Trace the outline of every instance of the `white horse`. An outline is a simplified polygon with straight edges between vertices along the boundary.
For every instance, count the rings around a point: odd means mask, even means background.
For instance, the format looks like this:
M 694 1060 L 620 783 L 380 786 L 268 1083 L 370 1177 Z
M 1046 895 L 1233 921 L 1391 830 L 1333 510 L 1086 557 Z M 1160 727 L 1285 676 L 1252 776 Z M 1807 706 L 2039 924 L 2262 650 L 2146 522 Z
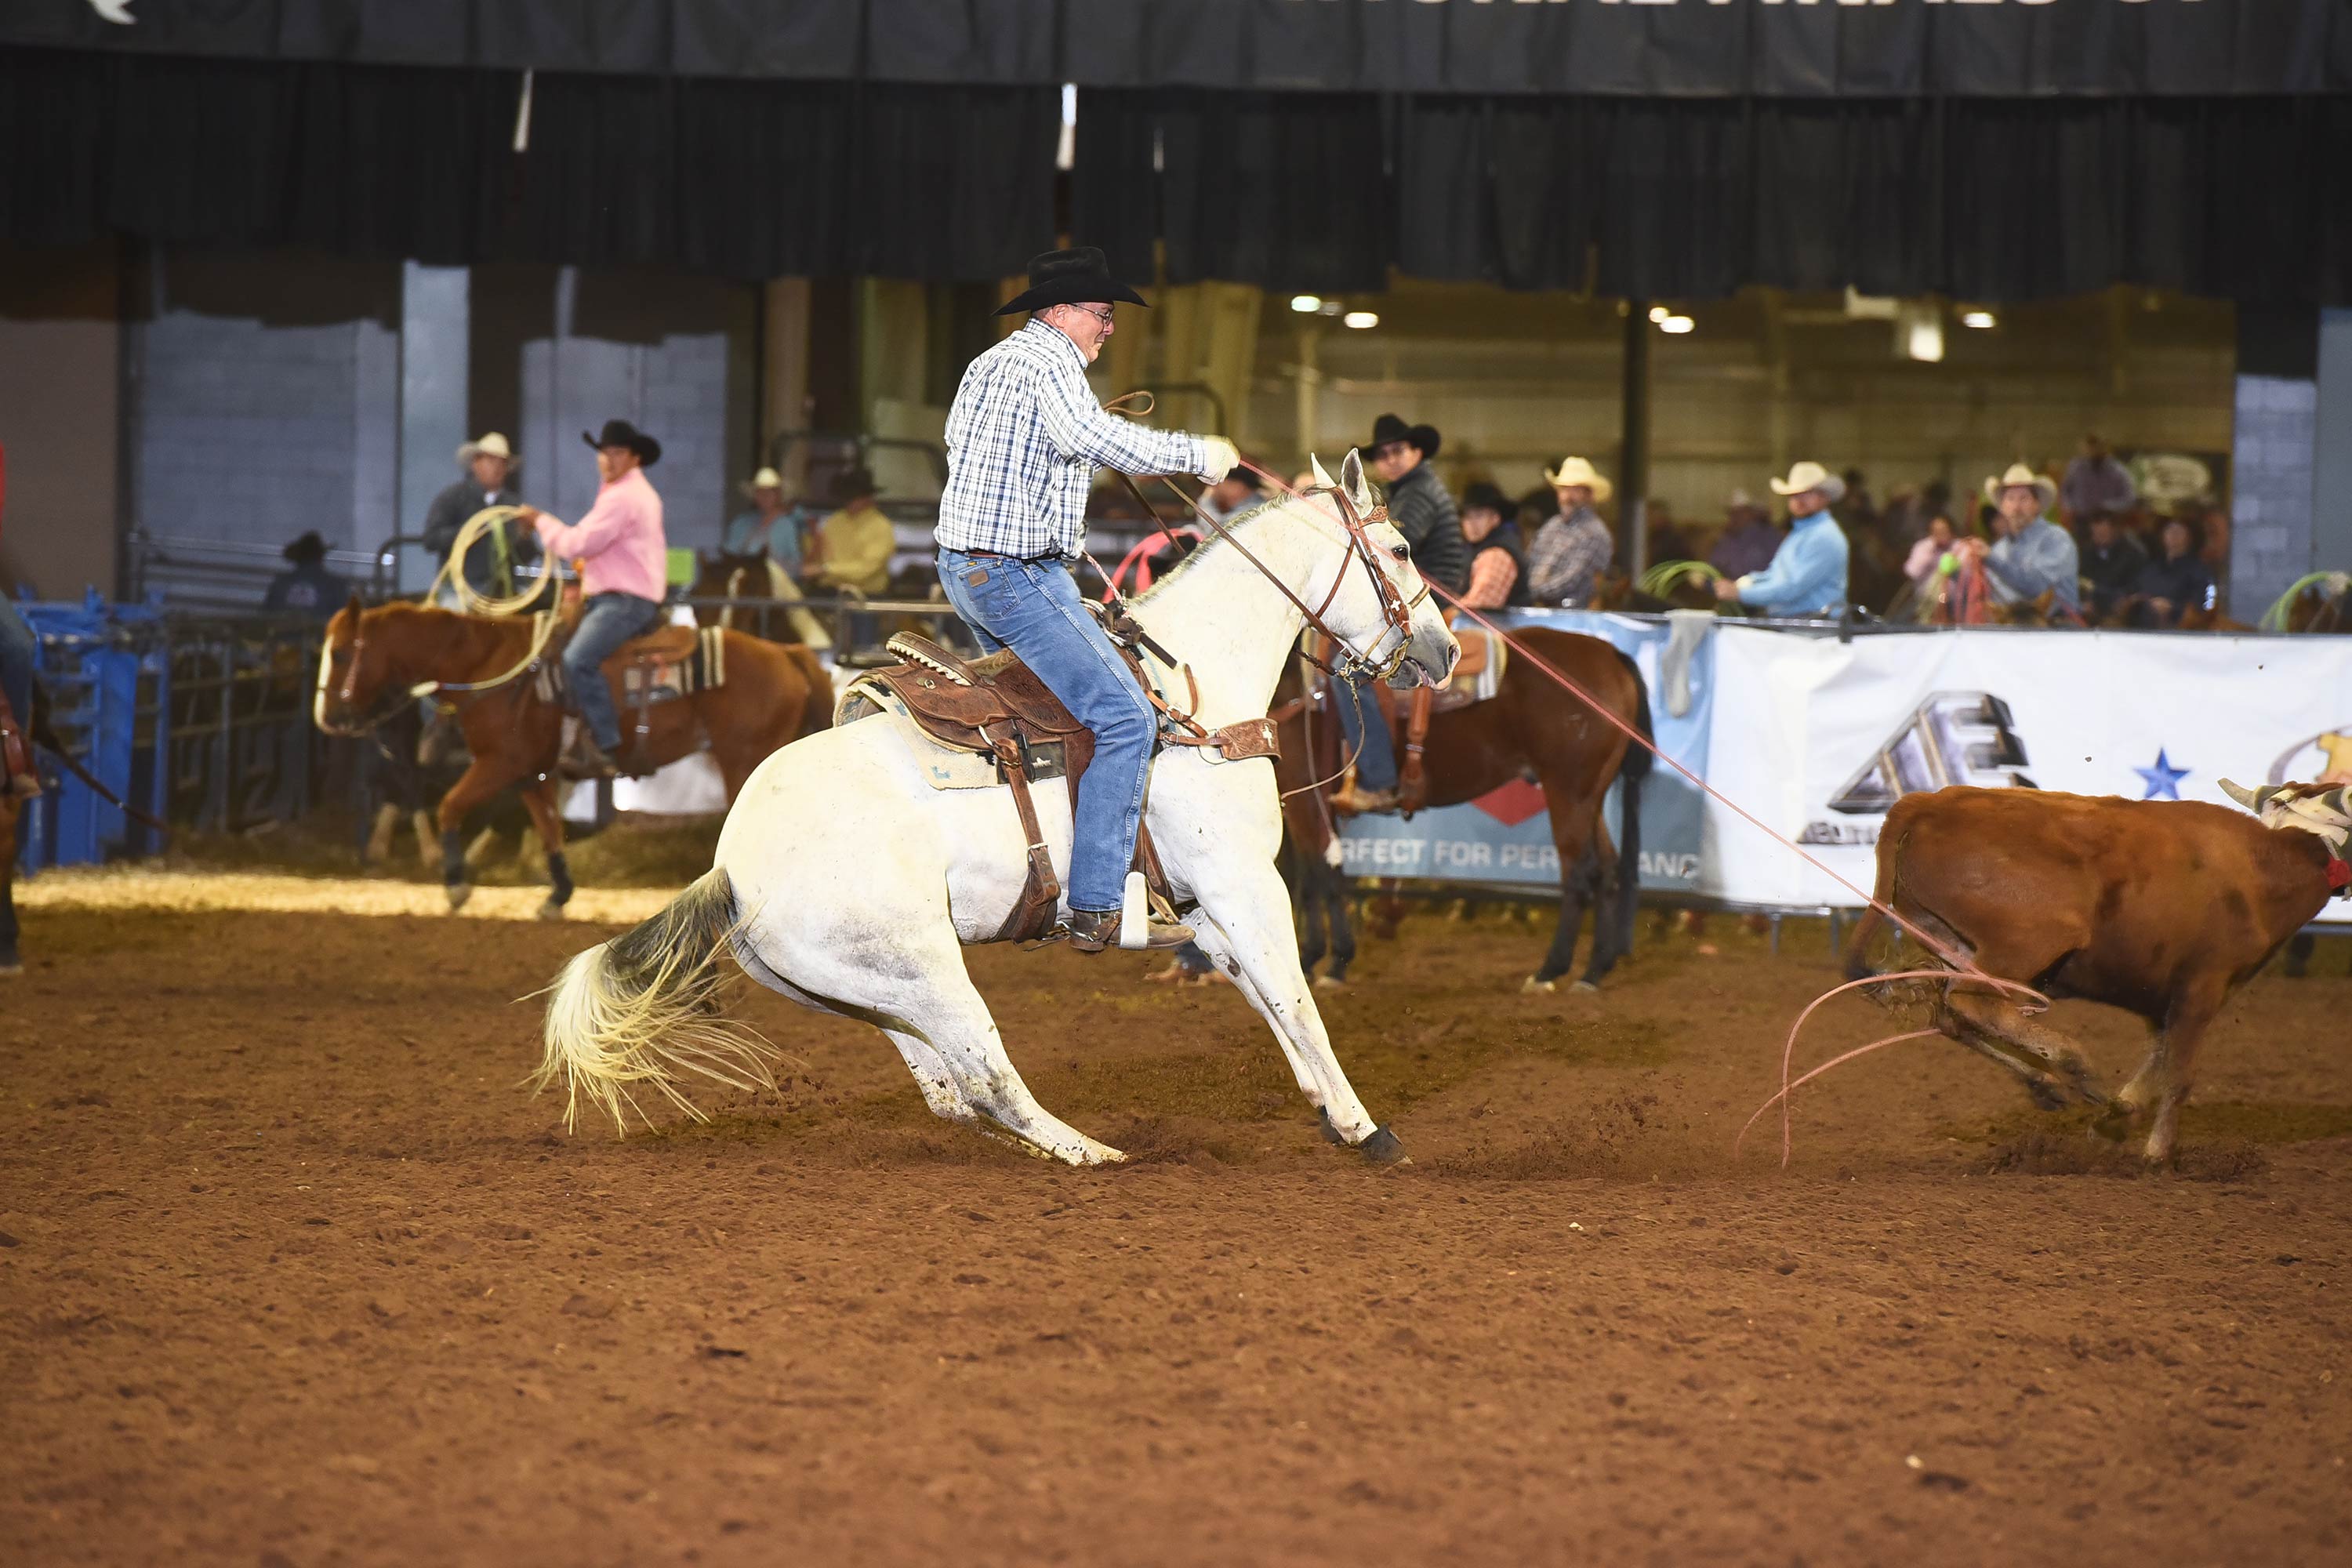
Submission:
M 959 944 L 986 941 L 1001 928 L 1024 889 L 1025 845 L 1008 787 L 933 790 L 919 770 L 919 742 L 898 721 L 877 716 L 803 737 L 767 758 L 740 791 L 721 833 L 714 867 L 654 919 L 572 959 L 551 989 L 538 1086 L 568 1079 L 568 1123 L 583 1092 L 619 1121 L 632 1085 L 646 1084 L 692 1113 L 672 1072 L 683 1067 L 743 1088 L 766 1081 L 764 1047 L 717 1018 L 721 943 L 754 979 L 805 1006 L 875 1024 L 897 1047 L 932 1110 L 1076 1165 L 1124 1158 L 1043 1110 L 1024 1083 L 961 959 Z M 1341 472 L 1368 549 L 1354 549 L 1340 500 L 1327 489 L 1276 501 L 1229 525 L 1234 541 L 1209 541 L 1130 606 L 1135 619 L 1198 679 L 1197 720 L 1210 729 L 1264 715 L 1311 606 L 1351 654 L 1400 686 L 1448 678 L 1460 651 L 1395 530 L 1373 511 L 1354 452 Z M 1297 957 L 1290 900 L 1276 865 L 1282 828 L 1273 763 L 1171 746 L 1156 758 L 1147 818 L 1180 907 L 1191 902 L 1198 942 L 1267 1021 L 1327 1134 L 1384 1163 L 1404 1158 L 1395 1136 L 1368 1115 L 1335 1056 Z M 1066 889 L 1073 830 L 1066 789 L 1034 791 L 1040 822 Z M 1183 700 L 1191 686 L 1161 667 L 1164 689 Z

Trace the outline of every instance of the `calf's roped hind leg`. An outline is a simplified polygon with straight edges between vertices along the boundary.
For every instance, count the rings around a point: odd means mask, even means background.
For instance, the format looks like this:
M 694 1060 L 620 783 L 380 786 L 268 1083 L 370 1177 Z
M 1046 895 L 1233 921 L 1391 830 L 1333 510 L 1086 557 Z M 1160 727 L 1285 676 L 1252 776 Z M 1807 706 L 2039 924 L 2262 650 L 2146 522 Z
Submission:
M 1948 993 L 1938 1006 L 1935 1022 L 1947 1034 L 1991 1058 L 2017 1075 L 2038 1107 L 2053 1110 L 2073 1104 L 2106 1104 L 2110 1097 L 2097 1081 L 2079 1047 L 2070 1037 L 2030 1016 L 2007 998 L 1978 993 Z
M 2149 1055 L 2137 1073 L 2116 1096 L 2116 1105 L 2132 1118 L 2154 1112 L 2143 1154 L 2147 1161 L 2157 1164 L 2170 1159 L 2176 1148 L 2179 1112 L 2189 1091 L 2196 1055 L 2228 989 L 2225 979 L 2198 986 L 2176 997 L 2166 1015 Z
M 1391 1131 L 1372 1121 L 1338 1062 L 1297 957 L 1281 879 L 1270 865 L 1235 870 L 1204 889 L 1196 939 L 1272 1027 L 1300 1087 L 1336 1141 L 1356 1148 L 1377 1163 L 1397 1163 L 1407 1158 Z

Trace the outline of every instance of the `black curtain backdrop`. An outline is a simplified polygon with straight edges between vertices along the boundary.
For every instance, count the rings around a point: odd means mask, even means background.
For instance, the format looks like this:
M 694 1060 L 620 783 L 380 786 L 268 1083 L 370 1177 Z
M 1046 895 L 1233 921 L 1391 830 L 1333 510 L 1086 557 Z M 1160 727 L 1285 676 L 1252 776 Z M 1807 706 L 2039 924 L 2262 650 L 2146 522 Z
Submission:
M 1160 239 L 1172 281 L 1222 277 L 1284 290 L 1370 290 L 1403 274 L 1660 299 L 1714 298 L 1749 284 L 2014 300 L 2136 282 L 2264 306 L 2352 305 L 2352 96 L 2112 99 L 1652 99 L 1147 89 L 1083 90 L 1068 214 L 1076 233 L 1139 274 Z M 1012 276 L 1056 234 L 1054 89 L 537 74 L 528 152 L 510 151 L 521 79 L 513 72 L 0 48 L 0 242 L 76 245 L 111 232 L 183 248 L 298 247 L 342 258 L 666 266 L 730 277 L 877 275 L 947 281 Z
M 2017 0 L 1975 5 L 1915 0 L 1782 5 L 1773 0 L 1676 0 L 1651 5 L 1486 0 L 135 0 L 127 26 L 102 21 L 85 0 L 9 0 L 0 7 L 0 43 L 256 58 L 695 77 L 1347 91 L 1814 97 L 2272 94 L 2352 89 L 2352 11 L 2340 0 Z
M 1082 92 L 1072 205 L 1076 232 L 1128 257 L 1163 237 L 1171 282 L 1225 277 L 1286 290 L 1374 289 L 1391 264 L 1408 275 L 1659 299 L 1717 298 L 1750 284 L 2012 301 L 2134 283 L 2259 304 L 2352 304 L 2352 98 L 2107 100 L 1887 100 L 1852 101 L 1279 95 L 1160 90 Z
M 511 152 L 521 79 L 510 72 L 0 49 L 0 240 L 76 245 L 113 231 L 163 245 L 216 248 L 300 247 L 340 256 L 460 263 L 509 259 L 589 265 L 654 263 L 740 278 L 864 274 L 950 280 L 996 279 L 1016 271 L 1053 234 L 1059 94 L 1051 88 L 681 79 L 540 73 L 534 79 L 529 151 Z

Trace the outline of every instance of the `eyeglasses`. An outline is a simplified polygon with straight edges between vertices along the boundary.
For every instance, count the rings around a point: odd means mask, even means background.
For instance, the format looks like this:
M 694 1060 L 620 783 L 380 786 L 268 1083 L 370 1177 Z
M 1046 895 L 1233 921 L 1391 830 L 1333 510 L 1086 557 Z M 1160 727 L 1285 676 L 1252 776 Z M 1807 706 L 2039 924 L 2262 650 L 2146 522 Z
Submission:
M 1073 304 L 1069 308 L 1097 319 L 1106 329 L 1115 325 L 1115 310 L 1110 307 L 1096 310 L 1084 305 Z

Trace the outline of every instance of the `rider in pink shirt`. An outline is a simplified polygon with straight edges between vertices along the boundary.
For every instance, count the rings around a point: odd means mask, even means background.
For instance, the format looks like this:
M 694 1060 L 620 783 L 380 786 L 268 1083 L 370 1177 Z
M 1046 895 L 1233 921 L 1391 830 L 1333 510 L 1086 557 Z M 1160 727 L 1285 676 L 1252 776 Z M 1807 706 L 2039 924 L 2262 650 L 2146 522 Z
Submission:
M 623 420 L 607 421 L 601 436 L 582 436 L 596 452 L 602 487 L 593 509 L 577 525 L 568 525 L 526 506 L 519 513 L 533 524 L 551 559 L 580 561 L 583 600 L 580 620 L 561 660 L 587 744 L 579 747 L 578 771 L 612 775 L 620 746 L 619 719 L 601 665 L 625 643 L 656 629 L 664 622 L 667 555 L 661 500 L 642 471 L 660 457 L 659 443 Z

